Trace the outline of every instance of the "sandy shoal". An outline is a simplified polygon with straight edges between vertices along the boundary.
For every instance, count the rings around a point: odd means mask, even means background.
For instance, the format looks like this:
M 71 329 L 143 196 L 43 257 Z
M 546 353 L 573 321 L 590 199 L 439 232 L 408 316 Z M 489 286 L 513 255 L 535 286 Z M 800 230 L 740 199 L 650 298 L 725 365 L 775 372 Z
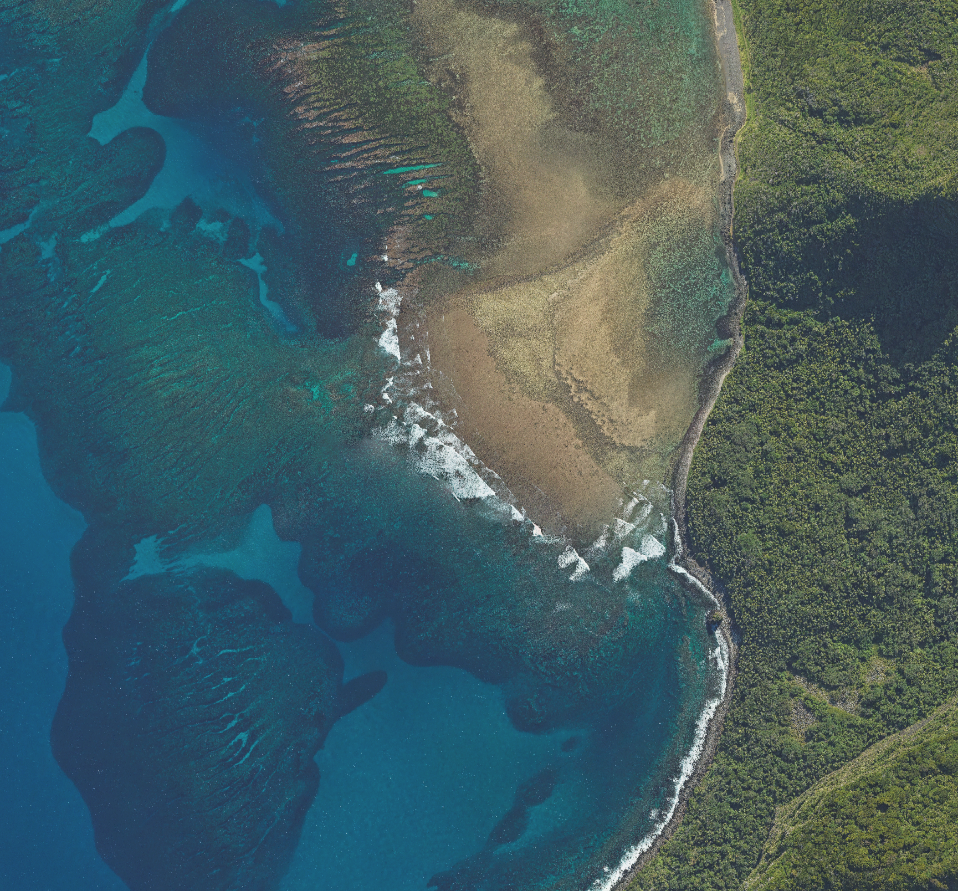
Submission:
M 484 188 L 476 244 L 481 274 L 460 291 L 431 294 L 424 307 L 432 370 L 441 401 L 457 409 L 460 434 L 486 464 L 496 471 L 540 525 L 591 531 L 617 514 L 621 499 L 646 479 L 667 480 L 674 452 L 696 411 L 700 365 L 673 361 L 647 325 L 653 296 L 646 268 L 652 233 L 677 219 L 708 227 L 715 213 L 708 187 L 675 178 L 648 189 L 639 170 L 632 181 L 616 160 L 614 141 L 569 130 L 536 63 L 532 35 L 521 25 L 448 0 L 418 0 L 415 17 L 432 50 L 457 86 L 458 117 L 482 169 Z

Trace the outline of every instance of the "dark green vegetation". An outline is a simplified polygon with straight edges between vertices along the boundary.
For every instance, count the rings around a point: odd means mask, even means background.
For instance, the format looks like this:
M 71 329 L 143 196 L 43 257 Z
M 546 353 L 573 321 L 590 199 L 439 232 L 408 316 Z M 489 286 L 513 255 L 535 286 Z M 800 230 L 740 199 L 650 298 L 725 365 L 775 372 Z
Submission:
M 738 679 L 717 755 L 675 835 L 633 885 L 638 889 L 728 889 L 741 887 L 760 860 L 777 809 L 877 741 L 925 717 L 958 687 L 958 318 L 958 5 L 952 0 L 929 2 L 738 2 L 738 11 L 750 117 L 740 137 L 734 235 L 751 291 L 744 322 L 745 344 L 697 449 L 689 481 L 688 510 L 693 551 L 723 585 L 743 640 Z M 782 856 L 794 857 L 802 844 L 817 848 L 817 858 L 799 882 L 782 861 L 764 873 L 762 888 L 941 888 L 954 870 L 954 841 L 938 834 L 955 808 L 953 738 L 943 729 L 941 741 L 872 767 L 843 792 L 801 804 L 805 827 Z M 824 846 L 815 841 L 825 819 L 837 830 L 861 820 L 864 833 L 882 832 L 866 815 L 881 812 L 886 792 L 900 802 L 902 856 L 889 837 L 847 862 L 852 835 Z M 870 883 L 830 884 L 832 876 L 867 867 Z
M 958 709 L 953 701 L 913 729 L 884 740 L 817 784 L 778 814 L 764 860 L 747 885 L 756 891 L 766 888 L 796 891 L 823 886 L 846 889 L 911 888 L 952 889 L 958 887 Z

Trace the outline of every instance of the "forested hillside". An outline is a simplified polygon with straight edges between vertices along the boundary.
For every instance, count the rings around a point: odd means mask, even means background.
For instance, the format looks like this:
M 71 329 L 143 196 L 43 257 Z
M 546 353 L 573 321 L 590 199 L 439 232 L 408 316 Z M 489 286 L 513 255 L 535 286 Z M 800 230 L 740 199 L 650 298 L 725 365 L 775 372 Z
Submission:
M 748 121 L 738 137 L 740 175 L 735 190 L 734 238 L 750 291 L 743 324 L 745 343 L 695 453 L 687 494 L 691 550 L 723 586 L 741 641 L 738 679 L 716 759 L 690 801 L 682 826 L 633 885 L 650 889 L 739 889 L 759 862 L 778 808 L 786 805 L 821 778 L 848 763 L 875 742 L 927 716 L 958 687 L 958 267 L 958 3 L 953 0 L 737 0 L 737 24 L 745 69 Z M 925 792 L 928 772 L 877 766 L 868 783 L 856 788 L 856 808 L 865 814 L 891 782 L 907 802 L 923 801 L 931 824 L 955 804 Z M 947 850 L 929 843 L 922 869 L 940 885 L 904 885 L 892 859 L 877 857 L 868 888 L 948 887 Z M 804 875 L 803 891 L 818 889 L 848 851 L 839 845 L 820 848 L 819 872 Z M 934 770 L 954 770 L 953 759 Z
M 866 891 L 882 889 L 958 889 L 958 708 L 954 699 L 923 722 L 878 743 L 843 768 L 828 776 L 779 812 L 762 861 L 747 883 L 748 891 L 799 891 L 819 887 Z

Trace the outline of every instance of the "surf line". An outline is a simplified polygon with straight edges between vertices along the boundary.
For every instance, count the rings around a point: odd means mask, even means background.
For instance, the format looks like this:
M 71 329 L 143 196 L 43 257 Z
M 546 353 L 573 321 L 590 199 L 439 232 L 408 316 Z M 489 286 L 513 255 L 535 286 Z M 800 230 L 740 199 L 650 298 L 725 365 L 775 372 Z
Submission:
M 621 514 L 605 525 L 598 539 L 580 554 L 569 540 L 544 533 L 521 506 L 503 479 L 480 459 L 453 430 L 454 420 L 446 417 L 431 393 L 431 382 L 421 383 L 420 374 L 430 368 L 429 348 L 424 344 L 411 348 L 415 355 L 410 359 L 400 341 L 398 318 L 403 296 L 398 289 L 376 282 L 376 309 L 383 329 L 377 341 L 380 350 L 391 358 L 394 369 L 380 391 L 381 407 L 389 407 L 392 418 L 372 431 L 373 438 L 405 449 L 417 471 L 440 482 L 459 501 L 478 505 L 491 519 L 521 525 L 539 544 L 560 546 L 556 556 L 558 568 L 570 571 L 569 581 L 576 582 L 592 572 L 591 560 L 606 562 L 618 551 L 619 561 L 607 581 L 615 585 L 626 580 L 634 568 L 648 560 L 665 556 L 668 519 L 663 503 L 672 495 L 665 485 L 644 481 L 643 490 L 631 493 L 631 499 L 620 504 Z M 375 412 L 377 407 L 367 403 L 364 411 Z
M 650 831 L 635 846 L 628 848 L 614 868 L 606 867 L 605 875 L 593 882 L 588 891 L 613 891 L 617 886 L 633 877 L 657 851 L 677 826 L 689 794 L 696 780 L 700 779 L 711 760 L 728 703 L 734 674 L 733 669 L 734 643 L 726 628 L 727 620 L 716 630 L 716 646 L 709 651 L 708 658 L 717 675 L 718 688 L 714 695 L 707 699 L 697 719 L 691 745 L 679 764 L 677 774 L 672 777 L 673 789 L 666 808 L 651 812 L 652 819 L 658 818 Z M 681 564 L 684 556 L 682 537 L 678 524 L 673 517 L 671 522 L 673 537 L 673 553 L 667 568 L 686 585 L 701 594 L 718 608 L 722 606 L 714 592 Z
M 714 591 L 694 574 L 698 567 L 685 557 L 685 494 L 692 457 L 725 378 L 742 348 L 741 320 L 747 293 L 731 237 L 734 180 L 738 171 L 734 140 L 745 121 L 744 82 L 731 0 L 711 0 L 714 38 L 726 87 L 725 113 L 729 122 L 720 140 L 721 179 L 719 184 L 722 236 L 735 289 L 733 304 L 724 320 L 727 331 L 722 334 L 732 340 L 731 348 L 711 366 L 701 387 L 700 406 L 681 443 L 673 481 L 671 523 L 674 549 L 667 568 L 687 587 L 718 607 L 722 606 Z M 612 891 L 635 875 L 670 837 L 682 817 L 690 792 L 711 762 L 729 704 L 735 673 L 736 646 L 727 620 L 716 631 L 716 643 L 707 656 L 714 669 L 712 695 L 706 699 L 695 724 L 691 744 L 679 763 L 667 805 L 649 814 L 655 822 L 651 830 L 589 886 L 588 891 Z M 417 412 L 440 422 L 443 461 L 429 461 L 421 470 L 460 491 L 460 495 L 494 503 L 515 519 L 524 518 L 512 503 L 511 493 L 494 491 L 502 483 L 440 419 L 417 404 L 411 416 L 394 421 L 377 435 L 396 443 L 418 437 Z M 404 362 L 398 339 L 397 318 L 401 298 L 396 290 L 379 287 L 379 309 L 386 317 L 379 346 L 396 360 L 397 366 L 423 364 L 421 354 Z M 386 404 L 394 402 L 387 392 L 394 386 L 394 378 L 389 378 L 380 396 Z
M 712 589 L 697 577 L 695 562 L 685 558 L 686 522 L 685 498 L 688 476 L 695 447 L 703 433 L 706 421 L 717 401 L 723 383 L 743 346 L 741 321 L 747 296 L 747 284 L 741 273 L 732 238 L 733 192 L 737 171 L 735 137 L 745 122 L 744 80 L 738 36 L 734 22 L 733 0 L 711 0 L 713 34 L 726 88 L 724 111 L 729 123 L 722 134 L 719 151 L 721 167 L 720 192 L 721 232 L 735 291 L 733 304 L 725 320 L 732 346 L 710 369 L 701 389 L 701 404 L 681 444 L 674 478 L 672 521 L 674 549 L 669 568 L 685 585 L 706 597 L 720 609 L 722 605 Z M 633 877 L 671 836 L 680 821 L 691 790 L 711 763 L 728 707 L 735 674 L 736 644 L 731 632 L 730 620 L 726 617 L 716 631 L 717 645 L 709 657 L 719 671 L 719 693 L 707 701 L 696 724 L 692 745 L 680 764 L 669 807 L 646 836 L 626 852 L 617 865 L 590 886 L 589 891 L 611 891 Z
M 477 501 L 501 521 L 525 524 L 532 536 L 546 544 L 561 545 L 567 542 L 547 537 L 519 508 L 502 480 L 459 439 L 433 404 L 430 393 L 403 383 L 404 373 L 420 371 L 429 363 L 428 346 L 421 346 L 410 359 L 401 345 L 398 318 L 403 299 L 399 289 L 376 283 L 376 310 L 383 325 L 377 346 L 395 362 L 395 370 L 386 380 L 379 396 L 384 406 L 396 406 L 393 395 L 405 404 L 385 425 L 373 431 L 373 438 L 406 448 L 420 472 L 444 484 L 457 500 Z M 589 891 L 610 891 L 633 875 L 659 848 L 680 820 L 690 790 L 710 762 L 731 688 L 734 645 L 723 624 L 707 657 L 712 668 L 707 681 L 707 696 L 694 725 L 691 744 L 679 762 L 665 803 L 652 812 L 653 828 L 633 846 L 626 849 L 615 867 L 604 867 L 604 874 L 589 887 Z M 683 565 L 685 552 L 675 494 L 660 484 L 661 495 L 672 495 L 672 518 L 659 514 L 662 539 L 671 528 L 673 545 L 667 568 L 688 588 L 716 607 L 721 605 L 715 594 Z M 616 532 L 652 531 L 640 522 L 633 524 L 620 519 L 612 523 L 585 553 L 590 559 L 614 541 L 620 546 L 628 536 Z M 559 556 L 559 566 L 573 570 L 569 581 L 575 581 L 589 571 L 589 564 L 569 546 Z M 665 555 L 666 548 L 653 536 L 645 535 L 637 561 Z M 652 519 L 653 503 L 638 494 L 626 508 L 647 507 L 640 520 Z M 658 547 L 645 554 L 647 537 Z M 613 573 L 613 582 L 621 580 Z
M 533 537 L 545 539 L 540 529 L 516 508 L 509 492 L 496 492 L 483 476 L 496 477 L 453 432 L 441 417 L 423 408 L 413 398 L 427 395 L 408 390 L 394 379 L 404 368 L 424 365 L 421 352 L 411 360 L 403 356 L 397 323 L 402 297 L 398 290 L 377 284 L 377 310 L 381 315 L 383 328 L 378 343 L 381 350 L 393 358 L 397 366 L 396 373 L 387 379 L 380 398 L 387 405 L 395 403 L 388 391 L 408 402 L 400 417 L 394 417 L 372 435 L 384 441 L 408 447 L 411 454 L 416 455 L 415 445 L 421 441 L 428 447 L 418 459 L 418 470 L 444 483 L 457 499 L 477 499 L 506 521 L 528 522 Z M 720 724 L 716 717 L 727 703 L 732 679 L 731 669 L 734 646 L 724 627 L 718 630 L 716 644 L 709 650 L 708 659 L 713 668 L 708 682 L 713 691 L 703 705 L 695 723 L 690 746 L 680 761 L 667 802 L 650 814 L 655 821 L 651 830 L 635 845 L 626 850 L 615 867 L 605 867 L 605 874 L 591 885 L 588 891 L 611 891 L 651 857 L 677 822 L 694 781 L 707 764 Z M 685 551 L 679 525 L 674 516 L 669 521 L 673 542 L 672 553 L 667 565 L 672 574 L 714 606 L 719 607 L 720 602 L 710 589 L 682 565 Z M 559 558 L 561 566 L 573 569 L 572 582 L 589 570 L 587 563 L 568 547 Z M 592 557 L 592 550 L 604 550 L 609 537 L 616 537 L 611 525 L 585 555 Z M 439 427 L 437 433 L 427 434 L 424 425 Z M 652 503 L 637 496 L 635 502 L 643 501 L 651 514 Z M 647 556 L 660 556 L 666 549 L 660 545 L 661 550 Z M 631 531 L 633 524 L 619 523 Z

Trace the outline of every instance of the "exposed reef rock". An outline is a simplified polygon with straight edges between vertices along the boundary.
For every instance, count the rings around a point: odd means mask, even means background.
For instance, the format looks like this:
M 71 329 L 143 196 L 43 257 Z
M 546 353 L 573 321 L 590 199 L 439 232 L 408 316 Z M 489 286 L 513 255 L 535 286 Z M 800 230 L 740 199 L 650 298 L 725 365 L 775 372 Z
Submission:
M 51 737 L 56 758 L 90 806 L 99 853 L 134 891 L 273 889 L 287 867 L 320 777 L 313 758 L 339 713 L 378 692 L 384 679 L 359 680 L 364 690 L 342 687 L 342 661 L 333 644 L 313 629 L 295 624 L 275 593 L 263 583 L 242 580 L 228 571 L 204 569 L 176 575 L 149 575 L 116 584 L 97 565 L 110 549 L 91 532 L 78 545 L 73 567 L 78 581 L 77 604 L 64 635 L 71 667 Z
M 724 252 L 716 250 L 720 226 L 714 196 L 720 181 L 714 142 L 727 121 L 720 109 L 716 68 L 705 17 L 677 16 L 673 4 L 458 3 L 451 0 L 420 0 L 413 16 L 432 52 L 431 77 L 449 84 L 456 120 L 469 139 L 483 174 L 476 238 L 463 251 L 475 270 L 454 283 L 429 271 L 418 283 L 430 348 L 431 385 L 458 433 L 484 463 L 496 470 L 543 528 L 594 539 L 625 496 L 649 479 L 667 480 L 677 448 L 698 407 L 699 380 L 725 346 L 716 336 L 716 323 L 731 307 L 732 287 Z

